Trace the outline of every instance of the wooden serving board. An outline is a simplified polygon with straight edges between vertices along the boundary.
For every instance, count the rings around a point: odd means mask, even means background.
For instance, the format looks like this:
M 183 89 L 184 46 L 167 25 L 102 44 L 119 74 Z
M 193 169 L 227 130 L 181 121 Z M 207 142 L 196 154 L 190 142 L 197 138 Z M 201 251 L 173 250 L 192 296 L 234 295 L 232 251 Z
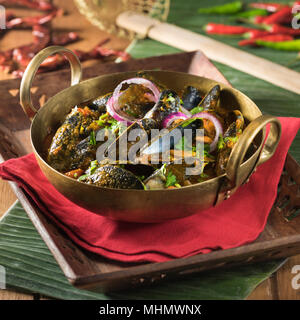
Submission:
M 236 248 L 216 251 L 206 254 L 202 254 L 161 263 L 144 263 L 140 264 L 124 263 L 110 260 L 85 250 L 75 244 L 54 224 L 44 216 L 25 192 L 12 182 L 10 184 L 30 218 L 57 261 L 69 281 L 77 287 L 95 291 L 111 291 L 122 288 L 131 288 L 142 285 L 147 285 L 175 277 L 187 276 L 197 272 L 217 268 L 250 263 L 257 261 L 269 260 L 294 255 L 300 253 L 300 217 L 289 221 L 287 216 L 295 214 L 300 207 L 300 165 L 288 154 L 280 186 L 277 200 L 271 212 L 265 229 L 253 243 Z M 6 80 L 1 82 L 0 121 L 0 162 L 32 152 L 29 138 L 29 131 L 30 123 L 19 105 L 19 90 L 20 80 Z M 201 52 L 190 52 L 130 61 L 117 64 L 100 64 L 83 70 L 85 79 L 108 73 L 126 71 L 158 69 L 186 72 L 210 78 L 228 84 L 227 80 Z M 69 85 L 69 69 L 38 75 L 33 86 L 33 100 L 35 105 L 42 104 L 48 98 Z

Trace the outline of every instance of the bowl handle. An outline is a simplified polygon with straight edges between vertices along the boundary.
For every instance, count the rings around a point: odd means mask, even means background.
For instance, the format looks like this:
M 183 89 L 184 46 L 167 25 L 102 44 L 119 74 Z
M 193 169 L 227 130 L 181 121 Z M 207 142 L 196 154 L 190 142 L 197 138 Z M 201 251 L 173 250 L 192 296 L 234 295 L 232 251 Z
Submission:
M 240 167 L 247 151 L 254 139 L 261 130 L 265 129 L 266 125 L 270 123 L 270 130 L 266 140 L 261 144 L 260 149 L 260 154 L 258 158 L 254 167 L 250 171 L 248 175 L 246 180 L 248 179 L 255 169 L 257 165 L 259 165 L 263 163 L 272 157 L 275 152 L 281 136 L 281 126 L 280 122 L 276 117 L 268 115 L 262 115 L 250 123 L 246 128 L 236 144 L 233 149 L 229 158 L 226 169 L 226 174 L 228 179 L 232 182 L 234 186 L 238 186 L 245 181 L 240 181 Z M 265 138 L 265 134 L 263 134 L 263 139 Z
M 32 82 L 38 69 L 44 60 L 48 57 L 55 54 L 61 54 L 66 57 L 70 64 L 71 70 L 71 86 L 79 83 L 81 79 L 82 75 L 81 66 L 80 62 L 77 56 L 70 50 L 60 46 L 50 46 L 40 51 L 30 62 L 27 67 L 25 71 L 21 82 L 20 91 L 20 102 L 22 107 L 24 111 L 31 120 L 37 112 L 37 109 L 33 106 L 31 96 L 31 91 Z

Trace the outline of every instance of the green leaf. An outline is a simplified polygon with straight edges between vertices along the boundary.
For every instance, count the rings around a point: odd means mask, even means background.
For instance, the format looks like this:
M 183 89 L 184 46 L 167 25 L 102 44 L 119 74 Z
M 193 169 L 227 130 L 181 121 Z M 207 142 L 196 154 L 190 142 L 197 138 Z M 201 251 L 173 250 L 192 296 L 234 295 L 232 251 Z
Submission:
M 91 131 L 90 136 L 90 140 L 89 141 L 90 145 L 96 145 L 96 141 L 95 132 L 93 131 Z
M 51 253 L 30 221 L 20 203 L 16 202 L 3 218 L 0 223 L 0 265 L 6 268 L 6 284 L 8 288 L 37 293 L 59 299 L 95 299 L 99 300 L 116 299 L 218 299 L 244 299 L 262 281 L 267 278 L 282 265 L 283 260 L 267 262 L 224 270 L 217 270 L 198 274 L 178 280 L 173 279 L 157 285 L 133 290 L 107 294 L 96 293 L 78 289 L 72 286 L 65 277 Z
M 176 182 L 177 184 L 177 179 L 175 175 L 173 174 L 171 170 L 170 170 L 168 174 L 166 179 L 166 183 L 165 185 L 166 187 L 175 186 Z
M 192 115 L 194 115 L 203 111 L 205 109 L 202 107 L 198 106 L 194 108 L 190 111 Z

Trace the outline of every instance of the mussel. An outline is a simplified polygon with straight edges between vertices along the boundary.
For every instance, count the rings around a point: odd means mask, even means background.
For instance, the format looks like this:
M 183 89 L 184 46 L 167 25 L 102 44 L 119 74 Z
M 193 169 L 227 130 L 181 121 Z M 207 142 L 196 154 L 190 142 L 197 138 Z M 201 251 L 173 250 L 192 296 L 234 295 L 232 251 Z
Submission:
M 231 124 L 229 124 L 223 136 L 223 144 L 219 151 L 217 158 L 216 165 L 216 171 L 217 175 L 220 175 L 224 173 L 226 168 L 229 157 L 233 148 L 242 132 L 242 130 L 244 126 L 244 118 L 242 114 L 239 110 L 234 110 L 230 113 L 230 117 L 228 117 L 227 122 L 230 120 L 233 121 Z
M 177 112 L 180 110 L 180 99 L 176 92 L 168 89 L 161 92 L 161 94 L 159 98 L 159 100 L 151 110 L 145 114 L 144 118 L 155 120 L 160 128 L 162 127 L 162 123 L 163 119 L 172 113 Z
M 94 170 L 92 174 L 89 174 L 81 180 L 89 184 L 93 184 L 102 187 L 114 188 L 123 189 L 144 189 L 144 185 L 134 174 L 127 170 L 118 166 L 110 165 L 103 165 L 105 166 L 100 166 Z
M 219 85 L 215 85 L 206 95 L 201 101 L 198 106 L 199 107 L 203 108 L 204 111 L 216 111 L 216 108 L 219 100 L 220 94 L 220 87 Z
M 99 117 L 99 111 L 93 111 L 86 107 L 83 109 L 75 107 L 67 116 L 66 119 L 56 132 L 52 140 L 49 150 L 47 159 L 49 164 L 54 168 L 59 171 L 63 171 L 68 169 L 72 163 L 72 157 L 77 146 L 79 142 L 89 136 L 91 132 L 94 128 L 95 122 Z
M 196 88 L 192 86 L 188 86 L 184 91 L 182 99 L 183 105 L 184 108 L 189 111 L 196 107 L 201 102 L 202 98 L 200 91 Z

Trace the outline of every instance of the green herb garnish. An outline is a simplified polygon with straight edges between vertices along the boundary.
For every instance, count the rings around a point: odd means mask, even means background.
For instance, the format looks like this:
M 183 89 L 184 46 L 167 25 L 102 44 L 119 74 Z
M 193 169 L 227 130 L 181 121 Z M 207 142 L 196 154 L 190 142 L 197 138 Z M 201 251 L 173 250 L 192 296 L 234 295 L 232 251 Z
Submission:
M 90 145 L 96 145 L 96 139 L 95 132 L 93 131 L 91 131 L 90 136 L 90 140 L 89 141 Z
M 201 112 L 205 109 L 202 107 L 198 106 L 194 108 L 189 112 L 193 115 Z
M 81 181 L 85 180 L 88 176 L 88 174 L 86 174 L 81 176 L 76 180 Z
M 167 99 L 165 100 L 168 102 L 174 103 L 175 102 L 175 98 L 171 95 L 173 94 L 169 94 Z
M 88 174 L 90 174 L 90 175 L 94 173 L 98 166 L 98 162 L 99 161 L 95 160 L 91 162 L 90 165 L 90 166 L 88 170 Z
M 228 137 L 224 138 L 224 142 L 226 143 L 229 142 L 236 143 L 238 141 L 238 137 L 236 136 L 234 137 Z
M 176 183 L 178 183 L 177 180 L 176 176 L 173 174 L 171 170 L 170 170 L 168 174 L 166 179 L 166 183 L 165 185 L 166 187 L 175 186 Z
M 220 150 L 223 149 L 225 146 L 225 142 L 222 135 L 220 134 L 217 147 L 219 151 Z

